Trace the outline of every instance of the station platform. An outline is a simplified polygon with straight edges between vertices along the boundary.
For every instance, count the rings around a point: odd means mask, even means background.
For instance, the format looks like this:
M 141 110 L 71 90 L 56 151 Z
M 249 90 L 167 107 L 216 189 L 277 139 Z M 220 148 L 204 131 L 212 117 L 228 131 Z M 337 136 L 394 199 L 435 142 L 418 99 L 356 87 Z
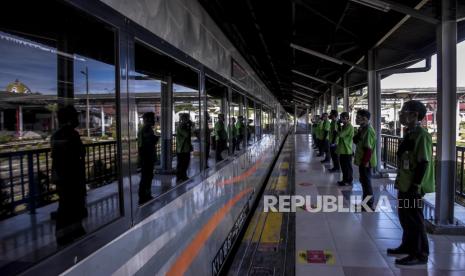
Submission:
M 406 266 L 395 265 L 395 257 L 387 256 L 386 249 L 399 246 L 401 240 L 402 232 L 397 215 L 395 194 L 388 187 L 393 180 L 384 178 L 373 179 L 373 187 L 377 203 L 381 197 L 388 200 L 390 204 L 380 204 L 377 212 L 310 212 L 303 208 L 296 208 L 296 212 L 264 212 L 264 195 L 297 195 L 308 196 L 312 199 L 319 195 L 343 196 L 344 206 L 348 207 L 350 197 L 362 194 L 358 176 L 357 167 L 354 166 L 354 186 L 338 187 L 337 182 L 341 174 L 328 172 L 331 164 L 321 164 L 312 148 L 311 136 L 302 134 L 289 136 L 269 180 L 262 197 L 250 222 L 229 270 L 229 275 L 322 275 L 326 276 L 337 275 L 465 275 L 465 236 L 437 235 L 428 234 L 430 245 L 430 253 L 428 265 Z

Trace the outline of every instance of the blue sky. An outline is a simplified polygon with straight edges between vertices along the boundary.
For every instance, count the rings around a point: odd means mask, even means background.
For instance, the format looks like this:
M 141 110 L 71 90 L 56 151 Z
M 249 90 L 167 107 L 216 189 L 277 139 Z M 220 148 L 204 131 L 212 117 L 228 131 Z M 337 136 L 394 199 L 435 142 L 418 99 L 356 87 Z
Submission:
M 29 87 L 32 92 L 39 92 L 43 94 L 56 94 L 57 87 L 56 78 L 57 66 L 56 61 L 57 55 L 52 48 L 5 33 L 0 32 L 0 90 L 4 90 L 8 84 L 18 79 Z M 79 72 L 84 71 L 87 65 L 89 71 L 89 87 L 91 93 L 104 93 L 113 92 L 115 88 L 115 77 L 114 66 L 94 60 L 88 58 L 76 56 L 74 64 L 74 77 L 75 93 L 80 94 L 85 93 L 85 76 Z M 429 72 L 409 74 L 398 74 L 382 80 L 382 88 L 401 88 L 432 87 L 436 87 L 436 54 L 432 59 L 432 68 Z M 465 41 L 457 45 L 457 86 L 465 86 Z M 159 92 L 161 83 L 155 80 L 138 80 L 135 85 L 135 92 Z M 187 88 L 174 84 L 174 91 L 194 91 Z M 423 62 L 413 66 L 422 66 Z
M 422 73 L 403 74 L 399 74 L 391 76 L 382 80 L 381 85 L 382 88 L 410 88 L 437 87 L 437 76 L 436 78 L 437 70 L 437 59 L 435 54 L 432 58 L 432 67 L 430 71 Z M 457 45 L 457 86 L 464 87 L 465 85 L 465 42 L 462 42 Z M 424 61 L 412 66 L 415 67 L 424 65 Z
M 0 90 L 4 90 L 8 84 L 17 79 L 29 87 L 32 92 L 38 92 L 44 94 L 51 94 L 56 95 L 57 87 L 57 56 L 55 49 L 18 37 L 6 33 L 0 32 Z M 85 76 L 81 71 L 85 72 L 86 67 L 88 68 L 90 93 L 113 93 L 115 90 L 115 70 L 114 66 L 88 58 L 76 55 L 74 62 L 74 85 L 76 94 L 86 94 L 86 80 Z M 160 92 L 160 81 L 154 80 L 137 80 L 134 88 L 135 92 Z M 174 91 L 195 91 L 188 88 L 175 84 L 173 85 Z M 142 74 L 135 73 L 141 77 Z

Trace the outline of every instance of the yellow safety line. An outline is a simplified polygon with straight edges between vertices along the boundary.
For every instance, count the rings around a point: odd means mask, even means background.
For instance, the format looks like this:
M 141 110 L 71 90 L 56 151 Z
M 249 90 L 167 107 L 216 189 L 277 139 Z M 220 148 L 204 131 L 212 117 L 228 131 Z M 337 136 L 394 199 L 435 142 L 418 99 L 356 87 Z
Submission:
M 280 241 L 281 228 L 283 217 L 282 213 L 278 213 L 270 212 L 267 217 L 266 220 L 265 226 L 264 226 L 260 242 L 263 243 L 279 243 Z

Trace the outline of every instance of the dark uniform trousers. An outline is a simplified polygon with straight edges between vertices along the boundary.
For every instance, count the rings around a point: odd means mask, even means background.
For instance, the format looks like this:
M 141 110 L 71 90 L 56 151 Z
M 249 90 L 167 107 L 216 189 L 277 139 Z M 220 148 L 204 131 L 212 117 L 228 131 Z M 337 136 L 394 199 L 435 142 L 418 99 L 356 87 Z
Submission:
M 339 157 L 340 166 L 342 173 L 343 179 L 341 180 L 345 183 L 351 183 L 353 180 L 353 176 L 352 159 L 352 155 L 350 154 L 340 154 Z
M 220 161 L 223 160 L 221 153 L 225 150 L 227 145 L 227 141 L 221 139 L 216 141 L 216 147 L 215 156 L 216 161 Z
M 398 191 L 398 215 L 401 226 L 403 230 L 401 248 L 411 255 L 423 259 L 428 257 L 429 253 L 429 245 L 425 227 L 423 211 L 423 200 L 418 194 L 417 196 L 407 193 Z
M 371 172 L 372 168 L 370 167 L 359 166 L 359 177 L 362 188 L 363 193 L 363 197 L 362 200 L 364 200 L 367 196 L 371 196 L 371 198 L 367 203 L 368 207 L 373 207 L 374 200 L 373 196 L 373 192 L 371 180 Z
M 183 152 L 181 153 L 177 153 L 177 177 L 183 179 L 187 179 L 187 171 L 189 166 L 190 160 L 190 152 Z
M 151 186 L 154 175 L 154 169 L 155 161 L 149 160 L 144 160 L 141 165 L 141 177 L 140 181 L 138 195 L 139 193 L 139 199 L 141 199 L 142 200 L 151 196 Z
M 323 160 L 329 161 L 330 159 L 330 149 L 329 140 L 325 139 L 326 140 L 321 140 L 321 149 L 320 153 L 322 154 L 324 153 L 325 155 L 325 159 Z
M 330 151 L 331 157 L 333 164 L 333 169 L 340 169 L 340 163 L 339 156 L 336 152 L 336 146 L 332 146 L 331 148 L 330 146 Z
M 232 140 L 232 145 L 233 145 L 231 149 L 231 153 L 234 154 L 237 147 L 237 138 L 233 137 Z

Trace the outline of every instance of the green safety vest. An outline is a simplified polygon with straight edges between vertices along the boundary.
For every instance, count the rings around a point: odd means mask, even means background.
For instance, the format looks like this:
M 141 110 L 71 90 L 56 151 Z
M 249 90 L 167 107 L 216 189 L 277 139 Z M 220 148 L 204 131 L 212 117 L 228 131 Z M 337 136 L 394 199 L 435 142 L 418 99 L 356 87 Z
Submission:
M 185 128 L 177 127 L 176 132 L 176 152 L 179 153 L 185 153 L 190 152 L 192 151 L 191 136 L 191 132 L 189 128 Z
M 214 129 L 214 133 L 215 139 L 216 141 L 221 140 L 226 140 L 228 139 L 226 130 L 223 122 L 218 121 L 218 122 L 215 123 Z
M 333 143 L 333 139 L 336 138 L 334 141 L 334 143 L 337 143 L 337 124 L 336 120 L 331 120 L 330 125 L 329 135 L 329 139 L 330 143 Z
M 313 123 L 312 126 L 312 133 L 313 135 L 317 135 L 317 130 L 318 124 L 317 123 Z
M 349 123 L 346 123 L 348 124 L 342 126 L 340 132 L 338 132 L 336 152 L 337 154 L 352 155 L 353 151 L 352 150 L 354 131 L 354 127 Z
M 418 163 L 422 161 L 426 161 L 428 162 L 426 170 L 421 182 L 422 183 L 414 183 L 420 186 L 421 193 L 428 193 L 435 192 L 435 180 L 434 161 L 432 151 L 433 150 L 432 137 L 425 128 L 418 126 L 410 132 L 403 138 L 410 141 L 406 141 L 411 145 L 411 148 L 406 149 L 400 156 L 398 172 L 395 183 L 395 187 L 402 192 L 407 192 L 413 183 L 414 172 Z
M 327 119 L 326 121 L 321 121 L 319 124 L 319 135 L 318 139 L 323 140 L 329 139 L 327 138 L 329 137 L 324 137 L 324 132 L 327 131 L 329 132 L 330 130 L 330 123 Z
M 372 153 L 371 157 L 369 161 L 371 167 L 376 167 L 377 163 L 376 154 L 376 135 L 374 130 L 372 126 L 368 125 L 367 127 L 363 128 L 360 129 L 361 133 L 360 134 L 360 138 L 357 144 L 356 143 L 356 148 L 354 160 L 355 165 L 361 166 L 362 160 L 364 153 L 364 148 L 368 148 L 371 149 Z
M 245 135 L 245 126 L 243 122 L 237 122 L 235 128 L 236 126 L 237 135 Z

